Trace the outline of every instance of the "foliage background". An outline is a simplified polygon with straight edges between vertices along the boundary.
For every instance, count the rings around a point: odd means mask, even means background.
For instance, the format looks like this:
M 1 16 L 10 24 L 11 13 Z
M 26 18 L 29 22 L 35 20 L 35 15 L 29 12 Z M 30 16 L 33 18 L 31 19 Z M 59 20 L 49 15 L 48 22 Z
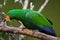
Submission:
M 53 27 L 56 32 L 57 36 L 59 36 L 60 38 L 60 0 L 49 0 L 49 1 L 47 5 L 41 13 L 53 22 Z M 16 9 L 22 9 L 22 8 L 21 4 L 17 3 L 14 3 L 14 0 L 7 0 L 7 2 L 6 6 L 3 6 L 3 10 L 6 14 L 9 10 Z M 38 11 L 39 7 L 43 4 L 41 3 L 44 3 L 45 0 L 30 0 L 28 1 L 33 2 L 34 6 L 35 4 L 34 10 Z M 0 4 L 3 4 L 4 0 L 0 0 Z M 29 5 L 28 8 L 29 10 Z M 23 0 L 23 1 L 24 1 L 25 0 Z M 31 40 L 31 39 L 30 38 L 30 40 Z

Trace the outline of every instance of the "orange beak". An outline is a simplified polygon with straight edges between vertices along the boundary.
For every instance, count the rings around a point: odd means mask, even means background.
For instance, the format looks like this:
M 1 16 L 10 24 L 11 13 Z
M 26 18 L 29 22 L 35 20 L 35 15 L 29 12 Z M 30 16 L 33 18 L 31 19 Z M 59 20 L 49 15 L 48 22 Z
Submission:
M 6 21 L 10 21 L 10 16 L 6 16 Z

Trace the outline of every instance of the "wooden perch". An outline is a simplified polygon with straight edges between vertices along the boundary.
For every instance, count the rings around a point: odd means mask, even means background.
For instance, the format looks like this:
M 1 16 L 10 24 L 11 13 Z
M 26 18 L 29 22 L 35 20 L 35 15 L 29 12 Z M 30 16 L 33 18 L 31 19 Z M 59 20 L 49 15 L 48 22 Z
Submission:
M 0 31 L 13 33 L 17 34 L 21 34 L 30 36 L 38 38 L 45 40 L 60 40 L 60 38 L 58 37 L 51 36 L 40 32 L 35 32 L 33 36 L 32 33 L 33 35 L 33 31 L 28 29 L 26 29 L 20 30 L 19 28 L 11 27 L 1 27 L 0 25 Z

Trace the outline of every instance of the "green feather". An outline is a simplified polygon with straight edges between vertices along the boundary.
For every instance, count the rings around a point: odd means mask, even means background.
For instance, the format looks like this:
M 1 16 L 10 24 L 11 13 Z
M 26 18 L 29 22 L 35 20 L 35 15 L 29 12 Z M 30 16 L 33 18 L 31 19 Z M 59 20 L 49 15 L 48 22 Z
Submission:
M 34 26 L 34 28 L 33 28 L 33 24 L 32 26 L 30 22 L 31 21 L 37 25 L 38 26 L 46 26 L 51 27 L 52 26 L 50 22 L 40 13 L 39 13 L 36 11 L 27 9 L 25 10 L 16 9 L 14 10 L 9 11 L 7 15 L 8 15 L 12 18 L 10 19 L 14 19 L 22 21 L 25 26 L 30 29 L 34 29 L 37 29 L 39 27 Z
M 47 19 L 47 18 L 42 15 L 43 14 L 36 12 L 38 11 L 29 11 L 31 12 L 27 12 L 26 17 L 27 19 L 33 22 L 38 26 L 47 26 L 51 27 L 52 25 Z

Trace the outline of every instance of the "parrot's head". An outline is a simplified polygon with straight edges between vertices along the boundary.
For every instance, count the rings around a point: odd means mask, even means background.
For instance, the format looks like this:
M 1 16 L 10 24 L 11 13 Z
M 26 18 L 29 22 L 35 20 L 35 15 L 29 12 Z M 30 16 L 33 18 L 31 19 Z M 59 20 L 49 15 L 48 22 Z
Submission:
M 6 17 L 6 21 L 9 21 L 10 23 L 10 16 L 7 15 Z

